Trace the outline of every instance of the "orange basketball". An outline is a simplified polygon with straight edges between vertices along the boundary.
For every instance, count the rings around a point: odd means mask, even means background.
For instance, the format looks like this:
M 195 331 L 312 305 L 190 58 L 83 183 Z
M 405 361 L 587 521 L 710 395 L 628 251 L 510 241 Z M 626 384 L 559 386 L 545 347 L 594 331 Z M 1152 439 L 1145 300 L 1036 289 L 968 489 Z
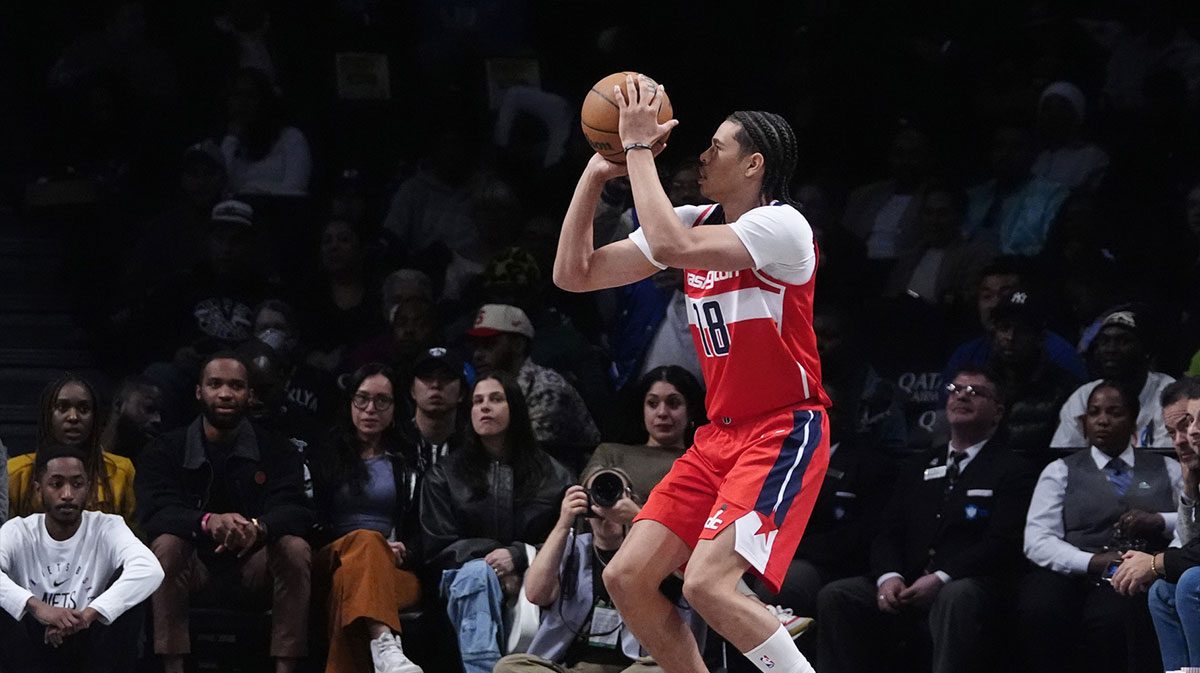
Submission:
M 603 157 L 615 163 L 625 163 L 623 146 L 618 133 L 619 117 L 618 103 L 614 98 L 613 86 L 619 86 L 625 95 L 626 75 L 637 77 L 638 73 L 620 72 L 609 75 L 593 85 L 584 100 L 581 112 L 581 123 L 583 132 L 590 146 Z M 669 99 L 665 92 L 660 97 L 657 120 L 661 124 L 673 118 L 673 110 Z M 651 95 L 658 88 L 657 83 L 648 77 Z M 665 142 L 666 136 L 655 142 Z

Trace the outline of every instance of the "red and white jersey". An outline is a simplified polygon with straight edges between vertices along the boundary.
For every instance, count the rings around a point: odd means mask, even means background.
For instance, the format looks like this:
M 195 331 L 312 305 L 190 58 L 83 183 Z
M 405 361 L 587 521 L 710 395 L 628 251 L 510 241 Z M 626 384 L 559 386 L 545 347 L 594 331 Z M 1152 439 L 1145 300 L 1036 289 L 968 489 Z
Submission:
M 753 209 L 729 225 L 743 243 L 754 261 L 753 268 L 737 271 L 685 270 L 685 291 L 691 328 L 707 387 L 707 407 L 710 420 L 727 425 L 779 409 L 809 406 L 829 407 L 830 403 L 821 385 L 821 370 L 812 323 L 814 290 L 818 256 L 812 229 L 804 217 L 790 205 L 774 204 Z M 674 209 L 686 227 L 722 221 L 723 215 L 720 205 L 682 206 Z M 629 236 L 655 265 L 666 268 L 654 259 L 641 229 Z

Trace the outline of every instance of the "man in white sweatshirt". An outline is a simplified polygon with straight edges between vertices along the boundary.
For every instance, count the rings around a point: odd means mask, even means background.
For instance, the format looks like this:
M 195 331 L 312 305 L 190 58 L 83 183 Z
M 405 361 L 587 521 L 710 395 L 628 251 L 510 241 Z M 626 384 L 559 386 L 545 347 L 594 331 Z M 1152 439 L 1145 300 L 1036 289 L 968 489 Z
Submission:
M 93 673 L 131 670 L 144 611 L 134 608 L 147 599 L 162 582 L 164 572 L 152 552 L 136 538 L 120 516 L 84 510 L 90 490 L 82 452 L 66 446 L 47 446 L 39 450 L 35 466 L 35 494 L 42 499 L 46 513 L 11 519 L 0 528 L 0 670 L 10 673 L 76 671 Z

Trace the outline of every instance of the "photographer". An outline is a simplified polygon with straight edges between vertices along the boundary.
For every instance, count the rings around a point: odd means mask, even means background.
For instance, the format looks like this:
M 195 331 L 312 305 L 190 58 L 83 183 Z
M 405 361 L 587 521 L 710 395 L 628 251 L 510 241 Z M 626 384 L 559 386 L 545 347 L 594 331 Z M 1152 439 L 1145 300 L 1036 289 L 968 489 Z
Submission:
M 691 442 L 697 425 L 704 422 L 704 394 L 698 382 L 687 370 L 675 365 L 655 367 L 640 379 L 632 391 L 642 415 L 642 422 L 647 439 L 644 445 L 600 444 L 582 471 L 581 482 L 592 484 L 591 489 L 600 493 L 599 507 L 612 507 L 611 516 L 624 525 L 630 525 L 652 490 L 670 469 L 673 462 L 684 453 Z M 612 479 L 603 479 L 593 484 L 593 477 L 604 472 L 620 476 L 628 489 L 626 498 Z
M 541 552 L 535 556 L 525 575 L 525 597 L 545 610 L 543 619 L 527 653 L 504 656 L 495 667 L 494 673 L 532 673 L 538 671 L 583 671 L 603 673 L 656 673 L 663 670 L 647 657 L 641 657 L 642 648 L 624 624 L 605 588 L 601 576 L 603 569 L 615 554 L 624 539 L 626 527 L 609 507 L 600 509 L 608 516 L 601 517 L 590 505 L 596 500 L 588 494 L 596 489 L 596 476 L 584 486 L 574 485 L 567 490 L 561 504 L 560 515 Z M 626 482 L 613 471 L 603 471 L 597 477 L 618 479 L 617 494 L 628 493 Z M 592 532 L 577 533 L 577 520 L 586 515 Z M 692 618 L 691 610 L 679 609 L 694 630 L 700 620 Z

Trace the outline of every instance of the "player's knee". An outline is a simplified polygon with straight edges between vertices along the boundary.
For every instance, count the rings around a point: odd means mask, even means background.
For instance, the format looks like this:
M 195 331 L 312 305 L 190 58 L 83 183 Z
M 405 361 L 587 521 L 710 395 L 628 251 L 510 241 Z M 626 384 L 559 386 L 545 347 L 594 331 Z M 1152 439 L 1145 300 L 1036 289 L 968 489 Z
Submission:
M 628 563 L 618 555 L 603 569 L 602 576 L 605 588 L 614 599 L 619 601 L 628 596 L 636 595 L 639 578 L 634 565 Z
M 703 614 L 707 612 L 711 614 L 712 609 L 718 607 L 724 598 L 732 595 L 736 590 L 733 585 L 727 586 L 716 573 L 708 572 L 705 568 L 689 566 L 685 574 L 683 588 L 683 594 L 688 603 Z

